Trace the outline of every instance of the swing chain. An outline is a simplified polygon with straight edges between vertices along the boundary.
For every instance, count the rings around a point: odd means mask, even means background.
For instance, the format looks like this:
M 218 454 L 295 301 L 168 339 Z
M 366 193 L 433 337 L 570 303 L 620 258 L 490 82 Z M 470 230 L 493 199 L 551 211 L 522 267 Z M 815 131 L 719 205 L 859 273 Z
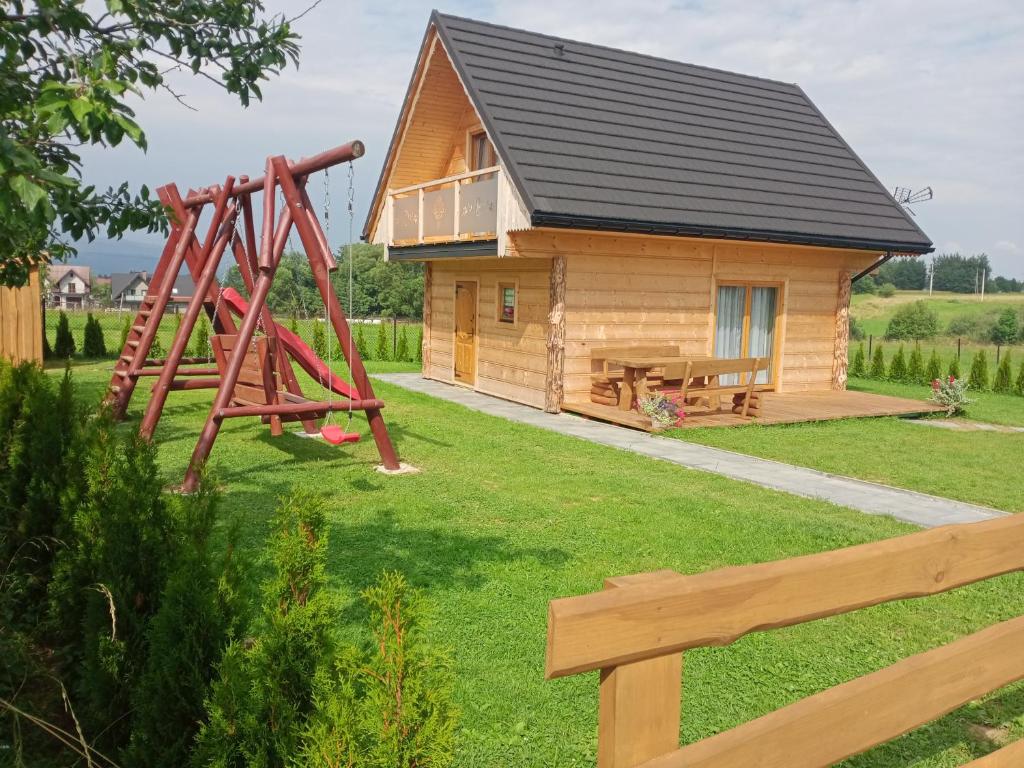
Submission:
M 353 320 L 353 239 L 354 217 L 354 167 L 351 159 L 348 164 L 347 174 L 348 180 L 347 197 L 348 220 L 349 227 L 348 242 L 348 317 Z M 347 358 L 349 365 L 350 382 L 354 385 L 354 380 L 351 375 L 351 361 L 353 357 L 353 333 L 349 330 L 349 348 Z M 349 398 L 348 421 L 352 421 L 353 415 L 352 400 Z

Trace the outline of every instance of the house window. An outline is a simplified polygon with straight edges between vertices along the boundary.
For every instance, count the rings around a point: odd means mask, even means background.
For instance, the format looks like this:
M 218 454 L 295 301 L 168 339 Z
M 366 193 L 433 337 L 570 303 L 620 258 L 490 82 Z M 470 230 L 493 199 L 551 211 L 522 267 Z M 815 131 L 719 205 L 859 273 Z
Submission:
M 727 359 L 758 357 L 766 359 L 768 367 L 758 373 L 756 382 L 762 384 L 773 383 L 775 376 L 775 349 L 776 329 L 780 307 L 778 285 L 732 284 L 719 284 L 717 292 L 714 350 L 714 357 Z M 720 377 L 720 384 L 738 384 L 739 374 Z
M 498 308 L 498 315 L 497 319 L 499 323 L 515 324 L 516 320 L 517 289 L 515 283 L 499 283 L 498 288 L 499 297 Z
M 470 135 L 470 140 L 469 165 L 468 170 L 475 171 L 494 166 L 497 162 L 495 151 L 485 132 L 479 131 Z

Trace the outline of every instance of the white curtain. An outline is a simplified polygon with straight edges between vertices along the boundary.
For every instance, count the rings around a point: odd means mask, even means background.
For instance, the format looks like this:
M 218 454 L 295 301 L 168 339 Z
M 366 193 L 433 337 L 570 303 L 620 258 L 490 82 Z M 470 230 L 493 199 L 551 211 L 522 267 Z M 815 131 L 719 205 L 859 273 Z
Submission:
M 714 356 L 718 358 L 733 359 L 742 357 L 743 325 L 746 296 L 746 288 L 741 286 L 720 286 L 718 290 L 716 328 L 714 350 Z M 738 375 L 730 374 L 719 377 L 720 384 L 731 385 L 738 382 Z
M 777 295 L 777 287 L 752 287 L 750 317 L 750 324 L 748 350 L 748 356 L 765 358 L 770 366 L 773 350 Z M 771 372 L 769 367 L 758 372 L 756 383 L 768 383 L 771 379 Z

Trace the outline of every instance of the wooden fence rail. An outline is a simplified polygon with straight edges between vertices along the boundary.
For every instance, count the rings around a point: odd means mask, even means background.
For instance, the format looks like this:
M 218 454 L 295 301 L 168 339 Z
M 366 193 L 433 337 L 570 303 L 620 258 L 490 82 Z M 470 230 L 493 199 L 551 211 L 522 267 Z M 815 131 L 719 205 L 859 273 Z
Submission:
M 0 287 L 0 358 L 8 358 L 15 362 L 30 361 L 42 362 L 43 358 L 42 335 L 43 331 L 39 270 L 33 269 L 30 275 L 30 281 L 25 287 L 15 289 Z
M 1024 515 L 966 525 L 950 526 L 831 552 L 686 576 L 668 570 L 607 580 L 604 592 L 550 601 L 546 677 L 552 678 L 600 669 L 598 767 L 605 768 L 737 768 L 753 766 L 825 768 L 916 728 L 976 698 L 1024 678 L 1024 617 L 1009 620 L 805 699 L 730 730 L 687 746 L 679 747 L 682 651 L 690 648 L 726 645 L 751 632 L 789 626 L 886 602 L 935 594 L 1024 568 Z M 1024 765 L 1024 742 L 1018 742 L 970 764 L 971 768 L 995 768 Z

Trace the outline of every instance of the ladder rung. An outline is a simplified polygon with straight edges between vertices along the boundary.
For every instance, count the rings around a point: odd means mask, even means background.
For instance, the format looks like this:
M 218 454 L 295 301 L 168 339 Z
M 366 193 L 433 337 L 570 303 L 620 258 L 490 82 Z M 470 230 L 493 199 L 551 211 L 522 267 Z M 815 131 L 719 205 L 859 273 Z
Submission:
M 128 346 L 134 349 L 138 348 L 140 344 L 141 343 L 137 340 L 129 340 L 127 343 Z
M 112 393 L 116 394 L 120 393 L 122 388 L 118 385 L 113 385 L 109 388 Z
M 133 325 L 131 330 L 141 333 L 145 330 L 145 325 Z
M 122 355 L 119 360 L 130 363 L 134 360 L 134 357 L 130 355 Z
M 152 310 L 146 309 L 144 310 L 139 310 L 138 315 L 142 317 L 147 318 L 152 314 Z

